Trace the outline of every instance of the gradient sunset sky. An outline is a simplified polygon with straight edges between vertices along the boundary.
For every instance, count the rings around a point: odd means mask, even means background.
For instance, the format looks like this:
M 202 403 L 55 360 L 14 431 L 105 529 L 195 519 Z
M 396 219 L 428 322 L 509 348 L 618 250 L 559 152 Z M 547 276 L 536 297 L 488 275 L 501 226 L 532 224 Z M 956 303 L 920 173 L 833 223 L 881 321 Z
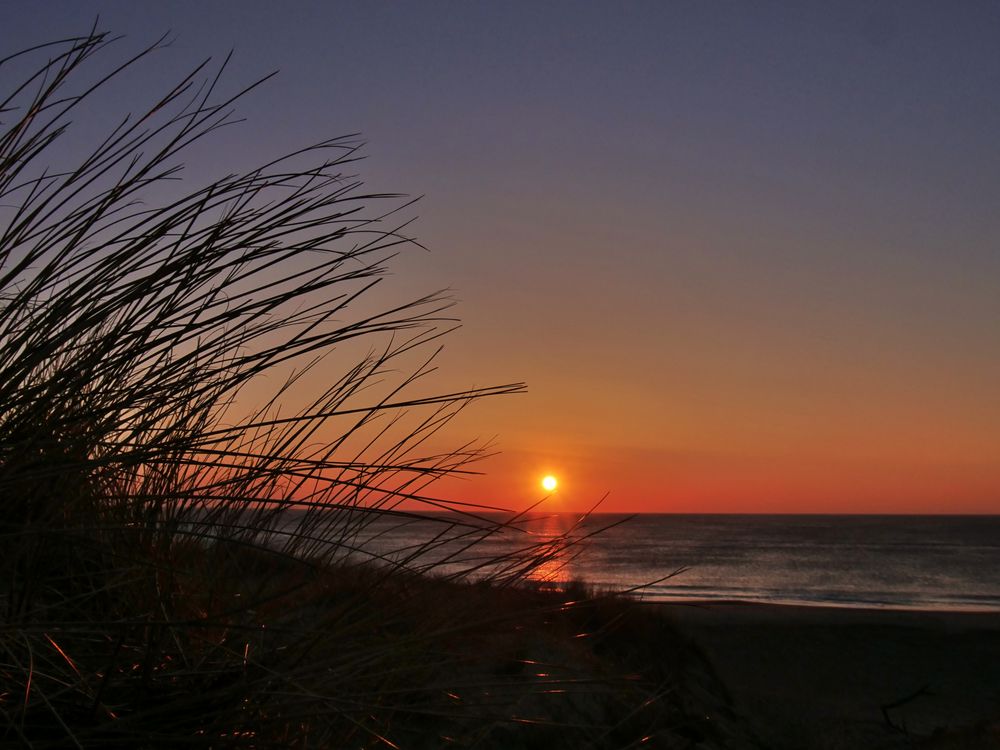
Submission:
M 495 437 L 503 454 L 481 465 L 486 476 L 442 488 L 448 495 L 519 508 L 541 496 L 540 477 L 550 471 L 562 480 L 554 507 L 585 508 L 609 492 L 604 511 L 707 512 L 1000 512 L 1000 4 L 985 2 L 650 3 L 6 2 L 1 7 L 0 46 L 4 54 L 40 42 L 86 32 L 99 14 L 101 28 L 126 35 L 122 50 L 134 50 L 169 30 L 177 39 L 140 83 L 159 93 L 202 57 L 236 51 L 228 79 L 241 84 L 279 68 L 281 74 L 239 106 L 248 123 L 228 131 L 208 161 L 190 165 L 193 180 L 330 136 L 361 131 L 369 158 L 358 167 L 370 189 L 422 195 L 413 231 L 432 253 L 412 252 L 396 266 L 395 291 L 405 295 L 453 287 L 464 327 L 448 340 L 439 381 L 443 389 L 525 380 L 529 393 L 478 405 L 454 425 L 454 437 Z

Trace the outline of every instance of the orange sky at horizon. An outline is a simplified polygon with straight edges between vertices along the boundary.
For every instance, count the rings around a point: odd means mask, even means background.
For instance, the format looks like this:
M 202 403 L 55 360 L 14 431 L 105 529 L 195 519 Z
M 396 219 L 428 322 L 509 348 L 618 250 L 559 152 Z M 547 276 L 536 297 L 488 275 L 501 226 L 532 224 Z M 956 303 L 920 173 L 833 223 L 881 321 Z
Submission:
M 440 495 L 521 510 L 542 497 L 538 479 L 549 471 L 560 479 L 559 496 L 547 502 L 548 507 L 583 512 L 608 494 L 600 510 L 611 512 L 753 513 L 919 513 L 1000 514 L 1000 398 L 991 397 L 995 368 L 938 364 L 938 372 L 905 378 L 906 365 L 869 367 L 862 361 L 827 363 L 828 369 L 786 356 L 769 363 L 738 362 L 728 369 L 719 364 L 685 375 L 667 361 L 678 349 L 662 353 L 663 363 L 650 373 L 670 373 L 658 387 L 649 374 L 615 378 L 603 368 L 568 357 L 544 367 L 528 367 L 528 394 L 502 397 L 473 404 L 456 421 L 452 433 L 495 438 L 499 454 L 478 465 L 484 476 L 441 483 Z M 442 369 L 454 377 L 477 362 L 485 375 L 492 367 L 513 377 L 516 368 L 462 340 L 476 337 L 470 324 L 446 348 Z M 776 380 L 783 366 L 785 387 L 764 386 L 770 373 Z M 747 374 L 753 367 L 769 369 L 754 384 Z M 587 394 L 605 392 L 599 400 Z M 463 367 L 447 366 L 458 359 Z
M 542 451 L 509 451 L 487 459 L 480 466 L 483 476 L 442 480 L 430 494 L 519 511 L 543 499 L 546 494 L 539 483 L 547 472 L 559 478 L 559 488 L 540 504 L 538 510 L 584 512 L 596 507 L 599 512 L 659 513 L 707 513 L 996 514 L 1000 485 L 991 466 L 919 465 L 900 463 L 894 465 L 830 460 L 789 464 L 781 458 L 758 460 L 742 457 L 687 457 L 644 451 L 624 451 L 614 454 L 605 449 L 593 449 L 570 455 Z

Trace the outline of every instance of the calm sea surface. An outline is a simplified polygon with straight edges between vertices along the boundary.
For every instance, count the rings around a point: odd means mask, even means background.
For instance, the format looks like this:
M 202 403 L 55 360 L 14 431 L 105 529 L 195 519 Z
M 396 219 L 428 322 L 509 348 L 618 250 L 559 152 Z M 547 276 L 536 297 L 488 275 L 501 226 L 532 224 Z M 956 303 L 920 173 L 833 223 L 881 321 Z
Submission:
M 877 516 L 595 515 L 582 522 L 576 515 L 552 514 L 521 521 L 519 530 L 493 534 L 470 548 L 454 541 L 440 541 L 429 549 L 423 545 L 444 529 L 440 522 L 382 518 L 366 528 L 356 540 L 365 548 L 415 567 L 434 565 L 439 572 L 468 568 L 527 547 L 551 555 L 532 575 L 554 583 L 575 579 L 620 589 L 646 585 L 641 594 L 649 600 L 733 600 L 870 607 L 1000 610 L 1000 516 Z M 565 534 L 584 535 L 609 527 L 566 549 L 558 542 Z

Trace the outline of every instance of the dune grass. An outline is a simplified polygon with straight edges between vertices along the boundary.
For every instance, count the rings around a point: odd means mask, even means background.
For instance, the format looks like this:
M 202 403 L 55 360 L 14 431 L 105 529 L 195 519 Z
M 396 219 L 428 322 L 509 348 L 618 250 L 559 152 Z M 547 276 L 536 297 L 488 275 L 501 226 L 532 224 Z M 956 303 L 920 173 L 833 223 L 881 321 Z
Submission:
M 0 76 L 9 93 L 0 102 L 0 595 L 0 743 L 28 747 L 530 747 L 628 746 L 705 722 L 676 699 L 674 678 L 651 676 L 648 657 L 607 660 L 594 644 L 625 617 L 616 603 L 583 604 L 517 587 L 574 540 L 526 541 L 509 559 L 449 558 L 447 580 L 420 562 L 421 553 L 447 542 L 465 551 L 486 536 L 518 528 L 431 493 L 441 476 L 470 471 L 485 447 L 468 444 L 442 454 L 429 442 L 467 403 L 519 391 L 521 383 L 442 394 L 426 390 L 440 338 L 455 326 L 445 292 L 387 305 L 374 291 L 395 255 L 414 245 L 397 213 L 406 203 L 398 196 L 366 193 L 353 173 L 361 144 L 356 137 L 330 139 L 191 189 L 181 178 L 182 155 L 234 122 L 233 104 L 259 84 L 221 94 L 223 65 L 201 63 L 172 88 L 116 122 L 88 151 L 74 135 L 92 102 L 161 49 L 162 41 L 122 59 L 107 34 L 95 33 L 45 44 L 0 60 Z M 409 518 L 423 509 L 450 510 L 424 548 L 391 554 L 364 541 L 366 528 L 385 517 Z M 286 406 L 318 383 L 318 392 L 290 412 Z M 261 399 L 260 382 L 278 383 Z

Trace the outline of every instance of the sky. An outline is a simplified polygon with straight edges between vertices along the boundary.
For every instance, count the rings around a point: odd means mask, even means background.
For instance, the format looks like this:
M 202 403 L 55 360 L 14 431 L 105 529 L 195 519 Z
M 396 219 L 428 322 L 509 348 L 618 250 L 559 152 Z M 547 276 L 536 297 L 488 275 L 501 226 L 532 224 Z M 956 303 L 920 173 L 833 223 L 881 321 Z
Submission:
M 623 3 L 31 2 L 4 0 L 0 47 L 4 52 L 88 30 L 96 18 L 131 51 L 169 31 L 175 39 L 135 91 L 161 90 L 199 59 L 235 52 L 227 77 L 243 83 L 278 69 L 281 73 L 239 106 L 248 122 L 227 132 L 208 160 L 191 166 L 192 177 L 334 135 L 361 132 L 368 145 L 360 171 L 369 188 L 421 196 L 413 231 L 431 252 L 410 253 L 395 268 L 396 294 L 453 288 L 463 327 L 449 338 L 440 362 L 441 388 L 526 381 L 528 393 L 478 404 L 455 422 L 454 439 L 492 438 L 501 454 L 479 465 L 484 476 L 443 486 L 445 495 L 517 508 L 541 498 L 540 477 L 553 472 L 562 484 L 547 504 L 560 509 L 584 509 L 607 495 L 601 510 L 648 512 L 1000 513 L 1000 149 L 1000 4 L 984 2 Z

